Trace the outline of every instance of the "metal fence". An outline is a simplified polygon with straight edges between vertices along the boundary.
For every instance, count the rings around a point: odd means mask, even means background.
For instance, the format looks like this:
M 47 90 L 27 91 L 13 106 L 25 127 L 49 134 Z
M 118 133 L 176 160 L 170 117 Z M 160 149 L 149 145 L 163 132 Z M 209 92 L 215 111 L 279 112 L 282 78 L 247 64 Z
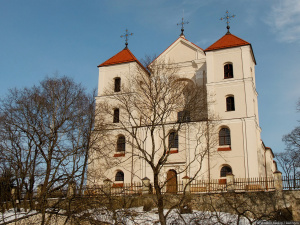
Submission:
M 122 195 L 141 195 L 142 193 L 142 183 L 140 182 L 135 182 L 131 184 L 129 183 L 113 183 L 112 185 L 108 186 L 104 185 L 100 185 L 88 186 L 84 188 L 83 193 L 86 196 L 106 195 L 117 195 L 115 196 Z
M 235 178 L 232 183 L 227 183 L 226 179 L 197 180 L 194 180 L 188 183 L 181 181 L 175 185 L 171 185 L 166 182 L 160 184 L 161 188 L 161 192 L 164 194 L 168 193 L 173 194 L 182 194 L 183 192 L 187 192 L 195 194 L 200 193 L 214 193 L 232 191 L 240 192 L 261 191 L 275 191 L 274 178 L 271 177 L 265 178 Z M 147 193 L 155 193 L 154 185 L 150 183 L 148 187 L 145 188 L 141 182 L 136 182 L 131 184 L 127 183 L 113 183 L 108 186 L 106 185 L 98 185 L 90 187 L 86 187 L 84 190 L 84 195 L 87 196 L 103 195 L 107 194 L 114 195 L 140 195 L 146 192 Z
M 239 192 L 268 191 L 275 191 L 275 181 L 273 177 L 261 177 L 259 178 L 235 178 L 231 180 L 225 179 L 197 180 L 193 180 L 189 182 L 185 181 L 177 181 L 177 184 L 173 185 L 166 182 L 160 184 L 162 194 L 183 194 L 185 191 L 193 194 L 204 193 L 216 193 L 232 191 Z M 146 193 L 155 194 L 154 184 L 149 182 L 147 186 L 141 182 L 128 183 L 116 182 L 111 182 L 107 185 L 85 186 L 80 194 L 78 189 L 74 186 L 73 194 L 88 197 L 106 195 L 118 196 L 123 195 L 141 195 Z M 292 177 L 282 176 L 282 190 L 300 190 L 300 177 Z M 65 189 L 63 190 L 58 190 L 48 193 L 48 198 L 63 198 L 68 196 L 69 190 Z M 35 191 L 32 196 L 36 197 L 38 195 Z M 23 199 L 26 192 L 22 196 Z
M 235 181 L 235 190 L 238 191 L 270 191 L 275 190 L 274 179 L 273 177 L 267 177 L 265 178 L 261 177 L 259 178 L 236 178 Z
M 192 193 L 211 192 L 215 192 L 238 191 L 270 191 L 275 190 L 274 183 L 274 179 L 271 177 L 267 178 L 235 178 L 233 182 L 229 184 L 226 179 L 220 179 L 206 180 L 208 181 L 202 180 L 196 180 L 191 182 L 190 187 L 190 192 Z
M 283 177 L 282 178 L 282 182 L 283 190 L 300 190 L 300 177 L 290 176 L 285 176 Z

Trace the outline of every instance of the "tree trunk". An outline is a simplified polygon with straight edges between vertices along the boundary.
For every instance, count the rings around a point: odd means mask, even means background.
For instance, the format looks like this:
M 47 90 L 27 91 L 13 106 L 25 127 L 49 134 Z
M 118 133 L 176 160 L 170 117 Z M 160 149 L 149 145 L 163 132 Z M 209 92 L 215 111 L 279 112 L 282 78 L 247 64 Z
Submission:
M 161 187 L 159 185 L 158 178 L 158 174 L 156 173 L 154 173 L 154 186 L 156 191 L 157 203 L 158 210 L 159 220 L 161 224 L 162 225 L 166 225 L 166 219 L 164 215 L 164 202 L 163 197 L 161 191 Z

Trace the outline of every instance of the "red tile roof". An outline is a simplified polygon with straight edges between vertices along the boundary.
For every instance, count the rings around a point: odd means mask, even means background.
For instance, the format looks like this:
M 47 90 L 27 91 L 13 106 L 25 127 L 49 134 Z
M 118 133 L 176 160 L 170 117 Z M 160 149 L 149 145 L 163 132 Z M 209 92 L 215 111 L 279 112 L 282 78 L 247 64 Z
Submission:
M 111 65 L 124 63 L 133 62 L 135 61 L 136 62 L 140 64 L 140 63 L 136 58 L 131 52 L 129 49 L 126 48 L 124 49 L 106 61 L 99 65 L 97 66 L 99 67 Z
M 132 62 L 136 62 L 148 73 L 147 69 L 140 63 L 128 48 L 124 48 L 124 49 L 106 61 L 99 65 L 97 66 L 99 67 L 113 65 L 124 63 Z
M 232 34 L 227 34 L 225 35 L 213 44 L 206 49 L 204 50 L 207 51 L 216 50 L 221 49 L 234 47 L 246 45 L 250 45 L 250 43 Z

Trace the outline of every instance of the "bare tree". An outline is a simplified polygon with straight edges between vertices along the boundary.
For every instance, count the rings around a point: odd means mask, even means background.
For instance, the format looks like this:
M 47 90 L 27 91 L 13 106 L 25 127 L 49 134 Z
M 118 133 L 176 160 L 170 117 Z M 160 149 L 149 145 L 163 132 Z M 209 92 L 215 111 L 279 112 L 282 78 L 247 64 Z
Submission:
M 286 150 L 283 152 L 277 153 L 276 156 L 277 160 L 285 175 L 289 177 L 293 177 L 295 178 L 299 176 L 299 174 L 300 164 L 299 166 L 300 158 L 299 153 L 298 153 L 294 151 Z
M 31 88 L 17 89 L 10 90 L 9 94 L 1 102 L 0 110 L 1 120 L 0 128 L 1 132 L 0 144 L 2 153 L 0 159 L 13 169 L 16 180 L 19 200 L 21 197 L 21 192 L 25 190 L 29 195 L 30 202 L 33 204 L 32 197 L 33 190 L 37 188 L 38 184 L 42 184 L 39 195 L 39 208 L 42 214 L 42 219 L 41 224 L 45 224 L 45 213 L 48 206 L 47 202 L 47 198 L 59 190 L 65 189 L 70 182 L 77 182 L 82 187 L 85 181 L 85 176 L 88 159 L 88 149 L 95 143 L 95 136 L 91 139 L 91 135 L 94 124 L 94 96 L 86 94 L 85 90 L 80 84 L 76 84 L 72 79 L 65 77 L 59 78 L 47 78 L 38 85 Z
M 284 152 L 278 153 L 276 156 L 280 165 L 287 176 L 291 176 L 295 179 L 296 177 L 300 177 L 300 126 L 298 125 L 288 134 L 283 136 L 282 141 L 286 144 L 286 148 Z M 297 105 L 297 111 L 300 112 L 300 100 L 299 98 Z
M 121 93 L 114 94 L 112 86 L 107 90 L 104 97 L 97 103 L 97 107 L 102 109 L 103 117 L 106 118 L 107 127 L 110 131 L 111 137 L 110 141 L 111 145 L 105 143 L 106 147 L 112 149 L 109 151 L 115 152 L 115 142 L 114 138 L 117 133 L 122 133 L 126 140 L 126 153 L 126 157 L 112 158 L 111 156 L 108 164 L 103 159 L 99 164 L 107 164 L 106 169 L 110 169 L 117 165 L 121 165 L 125 168 L 133 168 L 133 164 L 142 161 L 146 162 L 147 166 L 151 168 L 152 179 L 154 184 L 153 190 L 156 197 L 155 202 L 158 209 L 159 219 L 162 224 L 166 224 L 166 220 L 172 209 L 182 207 L 185 202 L 186 186 L 183 189 L 183 195 L 175 201 L 171 201 L 163 193 L 169 181 L 172 177 L 165 178 L 163 170 L 167 164 L 172 162 L 171 158 L 173 154 L 172 149 L 177 148 L 178 150 L 177 142 L 178 137 L 183 139 L 186 130 L 189 130 L 190 134 L 188 138 L 191 143 L 192 147 L 184 150 L 189 157 L 184 166 L 179 169 L 178 173 L 185 175 L 189 174 L 189 183 L 197 177 L 200 176 L 203 171 L 207 172 L 207 168 L 203 168 L 203 161 L 208 158 L 212 148 L 216 144 L 215 129 L 215 121 L 209 116 L 207 104 L 208 100 L 207 93 L 204 85 L 199 84 L 192 80 L 179 75 L 179 70 L 176 65 L 171 63 L 154 61 L 146 69 L 142 67 L 138 66 L 135 73 L 127 77 L 127 80 L 121 88 Z M 134 178 L 143 179 L 131 170 L 132 176 L 132 181 Z M 118 119 L 112 123 L 115 116 L 115 108 L 118 108 Z M 169 209 L 167 213 L 163 213 L 167 206 Z

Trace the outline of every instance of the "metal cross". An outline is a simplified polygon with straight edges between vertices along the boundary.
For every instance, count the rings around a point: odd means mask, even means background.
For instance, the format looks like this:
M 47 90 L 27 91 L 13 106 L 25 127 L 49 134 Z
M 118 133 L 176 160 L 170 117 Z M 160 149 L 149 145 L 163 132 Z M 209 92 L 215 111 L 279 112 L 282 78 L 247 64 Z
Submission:
M 184 24 L 188 24 L 189 22 L 188 21 L 184 21 L 184 19 L 182 16 L 182 22 L 181 23 L 177 23 L 177 27 L 179 25 L 181 25 L 181 35 L 179 36 L 185 35 L 183 34 L 184 30 Z
M 127 49 L 128 43 L 128 39 L 130 34 L 132 37 L 133 33 L 128 33 L 128 29 L 127 28 L 125 33 L 126 34 L 124 34 L 119 37 L 124 38 L 125 38 L 125 49 Z
M 224 17 L 220 18 L 220 20 L 226 20 L 227 26 L 227 31 L 228 29 L 227 34 L 230 34 L 229 30 L 230 28 L 229 23 L 231 22 L 229 22 L 231 18 L 234 18 L 236 16 L 234 15 L 230 15 L 228 11 L 227 9 L 226 14 Z

